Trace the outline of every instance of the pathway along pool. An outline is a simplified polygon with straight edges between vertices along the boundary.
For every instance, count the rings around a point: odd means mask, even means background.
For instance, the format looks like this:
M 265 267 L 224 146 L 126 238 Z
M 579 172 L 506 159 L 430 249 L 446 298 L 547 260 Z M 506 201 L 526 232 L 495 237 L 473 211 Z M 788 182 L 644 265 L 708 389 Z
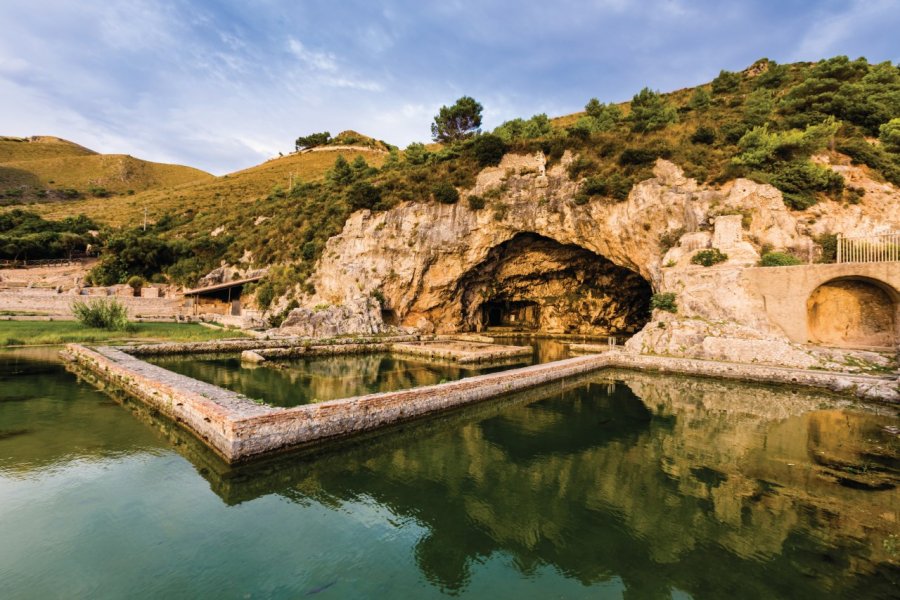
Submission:
M 624 373 L 532 391 L 404 427 L 312 455 L 297 455 L 229 470 L 186 435 L 129 403 L 124 407 L 68 374 L 49 352 L 0 352 L 0 598 L 280 598 L 467 597 L 666 598 L 896 598 L 900 580 L 900 500 L 896 409 L 845 408 L 831 397 L 774 388 Z

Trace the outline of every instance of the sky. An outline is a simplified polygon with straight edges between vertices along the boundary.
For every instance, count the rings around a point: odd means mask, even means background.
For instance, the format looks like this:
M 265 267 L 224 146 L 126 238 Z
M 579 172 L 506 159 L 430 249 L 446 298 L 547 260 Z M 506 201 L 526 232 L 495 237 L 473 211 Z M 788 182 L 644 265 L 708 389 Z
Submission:
M 440 107 L 468 94 L 483 104 L 486 131 L 508 119 L 541 113 L 556 116 L 579 111 L 592 96 L 606 102 L 627 100 L 644 85 L 664 92 L 710 81 L 721 69 L 741 70 L 763 56 L 780 62 L 809 61 L 841 54 L 900 63 L 900 0 L 557 0 L 544 2 L 484 0 L 209 0 L 0 0 L 0 136 L 55 135 L 104 153 L 121 153 L 155 161 L 185 164 L 223 175 L 293 150 L 295 137 L 319 131 L 354 130 L 402 147 L 413 141 L 429 142 L 431 120 Z

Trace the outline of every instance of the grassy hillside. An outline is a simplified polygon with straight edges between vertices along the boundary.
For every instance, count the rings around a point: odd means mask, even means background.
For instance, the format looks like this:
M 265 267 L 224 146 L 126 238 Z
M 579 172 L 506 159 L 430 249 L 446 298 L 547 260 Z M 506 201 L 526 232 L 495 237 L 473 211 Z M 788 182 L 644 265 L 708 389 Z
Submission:
M 337 156 L 341 155 L 351 161 L 363 155 L 369 164 L 380 167 L 386 156 L 383 152 L 346 151 L 330 147 L 320 151 L 294 154 L 270 160 L 260 165 L 219 177 L 211 177 L 181 185 L 154 189 L 128 196 L 113 199 L 89 197 L 63 203 L 49 203 L 32 208 L 46 218 L 59 219 L 78 214 L 83 214 L 98 222 L 113 226 L 135 225 L 142 221 L 145 207 L 152 222 L 167 214 L 178 215 L 191 214 L 196 223 L 196 233 L 208 233 L 221 226 L 225 217 L 233 213 L 244 213 L 242 206 L 252 206 L 278 189 L 287 190 L 290 185 L 321 180 L 334 163 Z M 114 211 L 109 210 L 111 205 L 116 207 Z
M 74 156 L 84 156 L 98 154 L 93 151 L 63 139 L 49 136 L 37 136 L 29 138 L 5 137 L 0 135 L 0 163 L 15 161 L 23 161 Z
M 114 195 L 130 195 L 141 191 L 212 179 L 212 175 L 190 167 L 150 162 L 123 155 L 102 155 L 67 141 L 49 137 L 29 138 L 0 138 L 0 204 L 10 205 L 59 200 L 71 200 L 85 197 L 108 198 Z

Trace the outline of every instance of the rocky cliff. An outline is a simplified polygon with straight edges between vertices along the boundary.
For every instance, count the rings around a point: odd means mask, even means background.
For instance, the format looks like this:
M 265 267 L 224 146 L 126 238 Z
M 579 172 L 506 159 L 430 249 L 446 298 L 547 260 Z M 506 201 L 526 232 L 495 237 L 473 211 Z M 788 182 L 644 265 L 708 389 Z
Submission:
M 700 185 L 674 164 L 659 159 L 652 178 L 635 185 L 625 202 L 595 199 L 580 204 L 576 201 L 579 184 L 566 174 L 573 157 L 567 152 L 560 162 L 548 168 L 543 155 L 506 155 L 498 167 L 484 169 L 458 204 L 405 203 L 385 212 L 360 211 L 352 214 L 341 233 L 330 240 L 311 280 L 317 293 L 305 299 L 305 306 L 361 306 L 359 298 L 376 297 L 383 305 L 382 317 L 392 324 L 439 332 L 477 331 L 491 325 L 510 325 L 560 333 L 613 334 L 641 332 L 630 341 L 631 348 L 646 352 L 743 360 L 747 352 L 761 353 L 762 362 L 811 366 L 827 360 L 793 344 L 767 319 L 762 298 L 752 290 L 743 272 L 758 262 L 763 249 L 787 250 L 813 261 L 819 249 L 813 239 L 828 232 L 859 235 L 900 228 L 900 193 L 889 184 L 880 183 L 837 153 L 815 158 L 841 172 L 850 185 L 866 190 L 863 202 L 854 205 L 825 201 L 805 211 L 789 211 L 777 189 L 742 178 L 718 187 Z M 647 310 L 651 293 L 675 292 L 678 304 L 678 315 Z M 721 248 L 729 259 L 709 268 L 690 263 L 694 253 L 709 247 Z M 488 200 L 485 208 L 473 210 L 465 199 L 474 194 Z M 736 350 L 715 340 L 743 340 L 753 342 Z M 365 319 L 368 332 L 381 326 L 376 316 Z

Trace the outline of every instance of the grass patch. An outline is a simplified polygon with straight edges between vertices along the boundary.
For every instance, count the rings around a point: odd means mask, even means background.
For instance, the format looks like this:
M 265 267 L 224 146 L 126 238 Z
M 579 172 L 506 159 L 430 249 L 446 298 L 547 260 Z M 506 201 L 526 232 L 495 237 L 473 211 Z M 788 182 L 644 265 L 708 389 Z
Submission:
M 88 328 L 75 321 L 0 321 L 0 346 L 43 345 L 56 345 L 68 343 L 104 343 L 134 341 L 145 341 L 197 342 L 240 337 L 246 337 L 240 331 L 208 328 L 198 324 L 166 323 L 133 323 L 130 331 L 112 331 Z

